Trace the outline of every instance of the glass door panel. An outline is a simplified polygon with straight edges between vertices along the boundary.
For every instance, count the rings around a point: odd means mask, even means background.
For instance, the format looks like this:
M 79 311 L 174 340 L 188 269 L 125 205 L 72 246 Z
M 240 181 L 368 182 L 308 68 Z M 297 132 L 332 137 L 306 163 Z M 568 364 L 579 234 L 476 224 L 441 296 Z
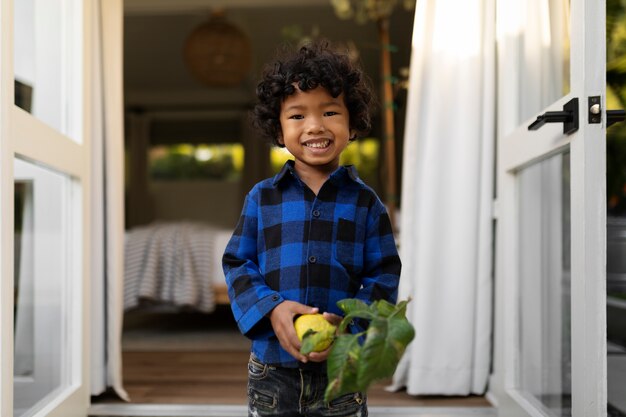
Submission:
M 508 19 L 515 20 L 510 24 L 502 21 L 501 26 L 508 36 L 520 43 L 520 58 L 524 65 L 519 65 L 519 109 L 518 120 L 526 120 L 557 100 L 570 92 L 570 0 L 533 0 L 525 2 L 517 2 L 508 13 Z
M 519 205 L 519 302 L 519 366 L 519 390 L 549 416 L 571 416 L 571 331 L 570 232 L 569 153 L 559 154 L 524 168 L 518 173 Z
M 72 265 L 82 253 L 68 250 L 71 244 L 70 227 L 71 178 L 23 160 L 16 159 L 14 166 L 15 188 L 15 217 L 14 252 L 15 256 L 14 343 L 14 417 L 31 415 L 44 403 L 43 399 L 50 395 L 56 395 L 70 385 L 70 354 L 73 350 L 70 341 L 70 289 L 81 284 L 71 281 L 75 278 Z
M 14 2 L 14 57 L 15 105 L 25 110 L 59 132 L 69 136 L 80 143 L 80 124 L 75 123 L 80 119 L 74 111 L 80 99 L 80 93 L 82 86 L 82 62 L 80 58 L 80 32 L 76 30 L 75 14 L 80 12 L 80 2 L 73 0 L 50 1 L 46 0 L 20 0 Z
M 605 96 L 605 5 L 591 0 L 497 0 L 498 56 L 498 144 L 496 284 L 496 348 L 492 389 L 498 399 L 501 416 L 606 416 L 606 368 L 605 209 Z M 561 111 L 573 119 L 579 114 L 577 128 L 568 130 L 563 123 L 542 123 L 550 113 Z M 600 102 L 600 116 L 589 117 L 591 101 Z

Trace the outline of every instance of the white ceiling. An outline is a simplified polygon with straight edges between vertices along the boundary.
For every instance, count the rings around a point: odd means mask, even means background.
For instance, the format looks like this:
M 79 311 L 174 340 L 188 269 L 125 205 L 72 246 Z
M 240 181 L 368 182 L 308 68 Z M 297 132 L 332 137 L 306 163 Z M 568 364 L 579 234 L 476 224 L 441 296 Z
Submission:
M 272 58 L 276 50 L 286 39 L 280 34 L 285 26 L 299 25 L 305 34 L 317 27 L 321 36 L 334 41 L 354 41 L 359 51 L 365 69 L 374 82 L 378 83 L 378 45 L 377 30 L 374 23 L 359 25 L 352 21 L 338 20 L 328 0 L 125 0 L 124 53 L 125 95 L 128 106 L 138 107 L 179 108 L 223 108 L 248 106 L 253 100 L 254 88 L 263 64 Z M 236 25 L 250 37 L 253 51 L 253 67 L 248 77 L 240 86 L 232 88 L 208 88 L 195 81 L 188 72 L 183 63 L 182 52 L 186 36 L 198 25 L 204 21 L 214 8 L 223 8 L 229 21 Z M 399 8 L 392 17 L 390 27 L 392 43 L 398 47 L 398 52 L 391 55 L 396 75 L 398 68 L 409 66 L 413 12 Z

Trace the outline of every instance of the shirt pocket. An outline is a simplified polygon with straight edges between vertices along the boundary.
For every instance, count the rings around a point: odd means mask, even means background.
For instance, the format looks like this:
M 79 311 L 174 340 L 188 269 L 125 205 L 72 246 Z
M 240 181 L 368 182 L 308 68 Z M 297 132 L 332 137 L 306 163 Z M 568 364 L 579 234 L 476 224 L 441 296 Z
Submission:
M 351 276 L 359 275 L 363 268 L 363 259 L 365 236 L 365 230 L 363 226 L 353 221 L 342 218 L 340 218 L 337 224 L 335 239 L 335 254 L 339 263 L 346 269 Z

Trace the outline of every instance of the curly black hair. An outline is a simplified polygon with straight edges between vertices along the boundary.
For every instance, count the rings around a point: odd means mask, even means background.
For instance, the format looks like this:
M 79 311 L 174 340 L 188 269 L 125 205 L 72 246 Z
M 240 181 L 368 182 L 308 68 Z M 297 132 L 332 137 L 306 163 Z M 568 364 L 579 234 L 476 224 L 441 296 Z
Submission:
M 371 114 L 374 101 L 370 82 L 359 66 L 351 61 L 348 55 L 333 49 L 328 41 L 323 40 L 306 45 L 297 50 L 288 51 L 283 57 L 277 58 L 275 62 L 266 66 L 256 90 L 258 101 L 251 113 L 251 121 L 264 137 L 270 138 L 275 145 L 284 147 L 277 141 L 281 134 L 280 115 L 281 105 L 285 98 L 296 91 L 294 84 L 303 92 L 320 86 L 326 89 L 333 97 L 338 97 L 342 92 L 349 115 L 350 130 L 354 132 L 352 140 L 367 134 L 371 128 Z

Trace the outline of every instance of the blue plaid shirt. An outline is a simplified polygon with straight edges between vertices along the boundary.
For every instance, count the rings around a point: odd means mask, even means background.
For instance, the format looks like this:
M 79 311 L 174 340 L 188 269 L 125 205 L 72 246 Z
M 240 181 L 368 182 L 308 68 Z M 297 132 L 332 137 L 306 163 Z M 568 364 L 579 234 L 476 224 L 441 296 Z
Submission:
M 297 367 L 300 363 L 281 347 L 269 320 L 268 313 L 284 300 L 291 300 L 339 315 L 343 314 L 335 303 L 343 298 L 357 298 L 368 303 L 381 298 L 395 304 L 401 267 L 388 215 L 384 206 L 374 191 L 359 179 L 353 166 L 339 167 L 322 186 L 317 196 L 303 183 L 294 170 L 292 161 L 288 161 L 279 174 L 255 185 L 247 196 L 240 218 L 223 256 L 223 266 L 233 313 L 241 332 L 252 340 L 252 351 L 262 362 L 288 367 Z

